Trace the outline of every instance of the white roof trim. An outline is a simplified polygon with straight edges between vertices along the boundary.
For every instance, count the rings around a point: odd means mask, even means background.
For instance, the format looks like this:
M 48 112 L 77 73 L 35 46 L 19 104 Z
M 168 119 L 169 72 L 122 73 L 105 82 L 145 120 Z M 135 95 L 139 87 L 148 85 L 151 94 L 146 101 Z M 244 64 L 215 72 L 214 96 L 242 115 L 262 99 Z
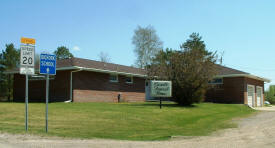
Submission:
M 248 74 L 231 74 L 227 75 L 218 75 L 215 77 L 244 77 L 253 78 L 254 79 L 263 81 L 269 83 L 271 82 L 271 80 L 266 78 L 260 77 L 254 75 Z
M 71 67 L 66 67 L 56 68 L 56 70 L 72 70 L 79 69 L 74 66 L 69 66 Z M 15 74 L 20 72 L 18 71 L 10 71 L 6 72 L 3 73 L 7 74 Z M 39 72 L 39 69 L 36 69 L 35 72 Z
M 110 73 L 111 74 L 112 73 L 124 75 L 131 76 L 142 77 L 146 77 L 147 75 L 138 74 L 123 72 L 114 71 L 108 70 L 98 69 L 94 68 L 90 68 L 82 67 L 74 66 L 75 68 L 84 70 L 85 72 L 85 70 L 88 71 L 100 72 L 105 73 Z
M 93 68 L 89 68 L 76 66 L 69 66 L 71 67 L 66 67 L 56 68 L 57 71 L 62 70 L 74 70 L 79 69 L 89 71 L 99 72 L 106 73 L 112 73 L 124 75 L 130 76 L 143 77 L 143 78 L 147 76 L 148 75 L 136 74 L 132 73 L 122 72 L 107 70 Z M 254 79 L 263 81 L 269 83 L 271 82 L 271 80 L 266 78 L 260 77 L 254 75 L 248 74 L 231 74 L 227 75 L 220 75 L 214 76 L 218 78 L 221 77 L 245 77 L 252 78 Z M 4 72 L 7 74 L 12 74 L 19 73 L 19 71 L 12 71 L 8 72 Z M 39 70 L 36 70 L 36 72 L 39 72 Z
M 92 71 L 97 72 L 108 73 L 112 73 L 124 75 L 130 76 L 141 77 L 146 77 L 147 75 L 138 74 L 123 72 L 114 71 L 99 69 L 94 68 L 90 68 L 75 66 L 69 66 L 71 67 L 66 67 L 56 68 L 57 71 L 62 70 L 77 70 L 77 69 L 81 70 Z M 18 71 L 12 71 L 8 72 L 4 72 L 7 74 L 15 74 L 20 72 Z M 39 72 L 39 70 L 34 71 L 37 72 Z

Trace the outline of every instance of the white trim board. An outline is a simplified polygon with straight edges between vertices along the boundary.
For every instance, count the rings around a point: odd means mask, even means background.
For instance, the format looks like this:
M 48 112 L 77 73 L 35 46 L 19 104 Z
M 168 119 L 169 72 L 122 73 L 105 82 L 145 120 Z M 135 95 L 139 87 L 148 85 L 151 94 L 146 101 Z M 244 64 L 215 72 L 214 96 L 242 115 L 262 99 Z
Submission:
M 263 81 L 269 83 L 271 82 L 271 80 L 266 78 L 260 77 L 254 75 L 248 74 L 230 74 L 228 75 L 218 75 L 215 77 L 246 77 L 254 79 Z
M 76 66 L 69 66 L 71 67 L 66 67 L 56 68 L 57 71 L 68 70 L 77 70 L 88 71 L 99 72 L 113 74 L 111 73 L 116 74 L 117 74 L 129 76 L 142 77 L 146 77 L 147 75 L 138 74 L 123 72 L 116 71 L 106 70 L 93 68 L 89 68 Z M 20 72 L 18 71 L 12 71 L 8 72 L 4 72 L 7 74 L 15 74 Z M 37 72 L 39 72 L 39 70 L 34 71 Z

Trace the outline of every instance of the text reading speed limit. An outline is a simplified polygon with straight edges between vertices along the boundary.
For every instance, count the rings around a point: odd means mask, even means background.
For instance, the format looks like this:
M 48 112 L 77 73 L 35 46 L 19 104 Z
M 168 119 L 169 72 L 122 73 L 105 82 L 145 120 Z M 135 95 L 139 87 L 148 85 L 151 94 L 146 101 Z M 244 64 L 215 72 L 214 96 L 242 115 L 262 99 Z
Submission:
M 20 65 L 23 66 L 34 66 L 34 59 L 35 51 L 35 47 L 30 45 L 21 45 L 21 52 Z

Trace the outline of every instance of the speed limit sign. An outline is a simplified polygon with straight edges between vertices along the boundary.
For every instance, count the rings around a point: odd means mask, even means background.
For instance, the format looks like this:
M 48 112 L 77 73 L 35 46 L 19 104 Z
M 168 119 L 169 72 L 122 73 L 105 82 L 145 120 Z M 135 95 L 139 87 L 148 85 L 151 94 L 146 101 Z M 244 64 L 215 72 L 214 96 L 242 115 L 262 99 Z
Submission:
M 30 75 L 34 74 L 34 65 L 35 59 L 34 61 L 35 51 L 35 46 L 33 45 L 21 45 L 20 52 L 21 53 L 20 56 L 20 74 L 23 74 Z

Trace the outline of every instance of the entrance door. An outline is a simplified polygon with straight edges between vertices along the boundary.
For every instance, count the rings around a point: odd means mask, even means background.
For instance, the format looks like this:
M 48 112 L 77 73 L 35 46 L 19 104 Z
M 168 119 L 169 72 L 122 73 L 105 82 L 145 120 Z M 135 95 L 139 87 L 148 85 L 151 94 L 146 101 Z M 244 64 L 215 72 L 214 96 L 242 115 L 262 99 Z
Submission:
M 145 88 L 146 100 L 151 100 L 150 93 L 150 81 L 146 81 L 145 84 Z
M 253 107 L 254 105 L 255 91 L 255 87 L 252 85 L 247 85 L 247 102 L 249 106 Z
M 263 88 L 258 86 L 257 87 L 257 106 L 262 106 L 263 98 Z

